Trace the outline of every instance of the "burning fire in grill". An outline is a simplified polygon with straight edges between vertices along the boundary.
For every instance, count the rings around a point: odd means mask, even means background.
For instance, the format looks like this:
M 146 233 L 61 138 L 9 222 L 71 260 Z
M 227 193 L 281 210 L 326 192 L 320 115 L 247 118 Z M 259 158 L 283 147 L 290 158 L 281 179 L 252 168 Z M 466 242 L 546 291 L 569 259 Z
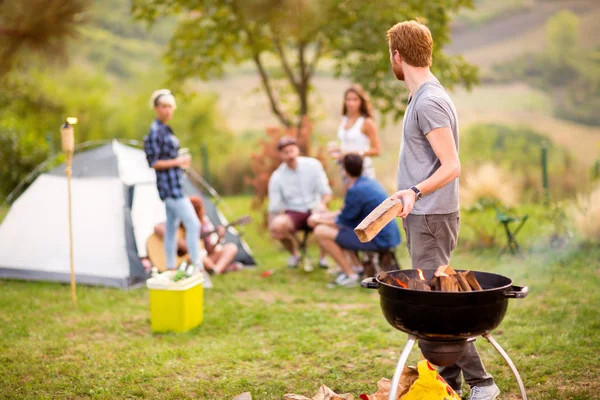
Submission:
M 427 291 L 458 292 L 463 292 L 483 290 L 472 271 L 465 271 L 457 272 L 448 265 L 442 265 L 436 270 L 431 280 L 426 280 L 422 270 L 417 268 L 418 278 L 410 278 L 407 274 L 400 272 L 394 275 L 390 275 L 382 271 L 378 276 L 379 281 L 395 286 L 407 289 L 411 289 Z

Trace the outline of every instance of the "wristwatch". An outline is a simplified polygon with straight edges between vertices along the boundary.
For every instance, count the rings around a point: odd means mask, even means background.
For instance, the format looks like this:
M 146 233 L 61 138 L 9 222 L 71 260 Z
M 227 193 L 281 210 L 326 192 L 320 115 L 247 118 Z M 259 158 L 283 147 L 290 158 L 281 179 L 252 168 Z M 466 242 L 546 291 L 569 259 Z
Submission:
M 415 186 L 412 186 L 410 189 L 415 192 L 416 196 L 416 197 L 415 201 L 419 200 L 422 196 L 422 194 L 420 190 Z

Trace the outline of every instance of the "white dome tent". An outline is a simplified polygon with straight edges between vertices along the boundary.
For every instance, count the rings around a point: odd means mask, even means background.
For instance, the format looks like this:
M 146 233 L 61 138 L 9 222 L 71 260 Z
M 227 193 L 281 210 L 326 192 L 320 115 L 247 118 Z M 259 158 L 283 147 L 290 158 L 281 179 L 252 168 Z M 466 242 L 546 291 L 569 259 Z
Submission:
M 146 240 L 152 234 L 154 225 L 165 220 L 165 211 L 155 185 L 155 172 L 147 165 L 144 151 L 113 140 L 107 144 L 75 154 L 72 167 L 73 171 L 72 181 L 74 261 L 77 283 L 128 288 L 142 282 L 147 278 L 139 258 L 146 256 Z M 63 164 L 48 172 L 40 174 L 30 186 L 15 200 L 0 227 L 0 278 L 70 282 L 68 230 L 67 183 Z M 189 180 L 184 179 L 184 188 L 189 195 L 202 196 L 208 216 L 214 224 L 227 224 L 226 220 L 206 194 Z M 234 230 L 229 228 L 226 239 L 237 244 L 239 249 L 237 260 L 249 266 L 255 263 L 250 251 Z M 214 188 L 206 187 L 214 195 Z

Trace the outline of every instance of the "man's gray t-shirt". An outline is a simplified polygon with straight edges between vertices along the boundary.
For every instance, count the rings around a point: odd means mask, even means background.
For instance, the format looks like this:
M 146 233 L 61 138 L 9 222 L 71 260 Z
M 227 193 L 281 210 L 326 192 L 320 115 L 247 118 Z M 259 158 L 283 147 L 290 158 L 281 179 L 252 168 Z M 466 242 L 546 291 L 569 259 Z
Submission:
M 439 168 L 441 164 L 425 135 L 437 128 L 449 127 L 453 135 L 457 151 L 458 153 L 458 138 L 459 134 L 458 121 L 456 110 L 449 96 L 439 81 L 435 79 L 424 83 L 409 101 L 403 121 L 403 133 L 400 150 L 397 183 L 398 190 L 407 189 L 427 179 Z M 447 214 L 459 211 L 458 192 L 458 178 L 438 190 L 423 197 L 415 203 L 412 214 L 422 215 L 427 214 Z

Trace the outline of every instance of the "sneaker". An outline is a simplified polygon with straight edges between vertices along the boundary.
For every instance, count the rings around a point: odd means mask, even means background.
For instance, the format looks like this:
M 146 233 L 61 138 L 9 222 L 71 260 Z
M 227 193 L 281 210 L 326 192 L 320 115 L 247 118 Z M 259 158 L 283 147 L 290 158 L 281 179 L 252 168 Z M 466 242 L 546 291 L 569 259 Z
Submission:
M 300 262 L 300 257 L 298 256 L 291 255 L 288 259 L 287 263 L 287 267 L 291 269 L 296 268 L 297 268 Z
M 497 398 L 500 393 L 498 386 L 494 384 L 489 386 L 473 386 L 470 393 L 469 400 L 493 400 Z
M 361 265 L 357 266 L 354 266 L 352 267 L 353 271 L 359 275 L 362 275 L 364 272 L 364 267 Z
M 327 284 L 328 287 L 331 288 L 337 287 L 339 286 L 338 282 L 340 282 L 346 279 L 347 279 L 347 275 L 343 272 L 339 271 L 337 274 L 334 281 Z
M 318 266 L 323 269 L 328 269 L 329 267 L 329 263 L 326 257 L 324 257 L 319 259 Z
M 304 260 L 303 267 L 305 272 L 312 272 L 314 269 L 313 265 L 311 261 L 307 256 Z
M 343 274 L 335 281 L 336 285 L 345 287 L 356 286 L 359 282 L 359 276 L 356 274 L 349 276 L 345 274 Z

